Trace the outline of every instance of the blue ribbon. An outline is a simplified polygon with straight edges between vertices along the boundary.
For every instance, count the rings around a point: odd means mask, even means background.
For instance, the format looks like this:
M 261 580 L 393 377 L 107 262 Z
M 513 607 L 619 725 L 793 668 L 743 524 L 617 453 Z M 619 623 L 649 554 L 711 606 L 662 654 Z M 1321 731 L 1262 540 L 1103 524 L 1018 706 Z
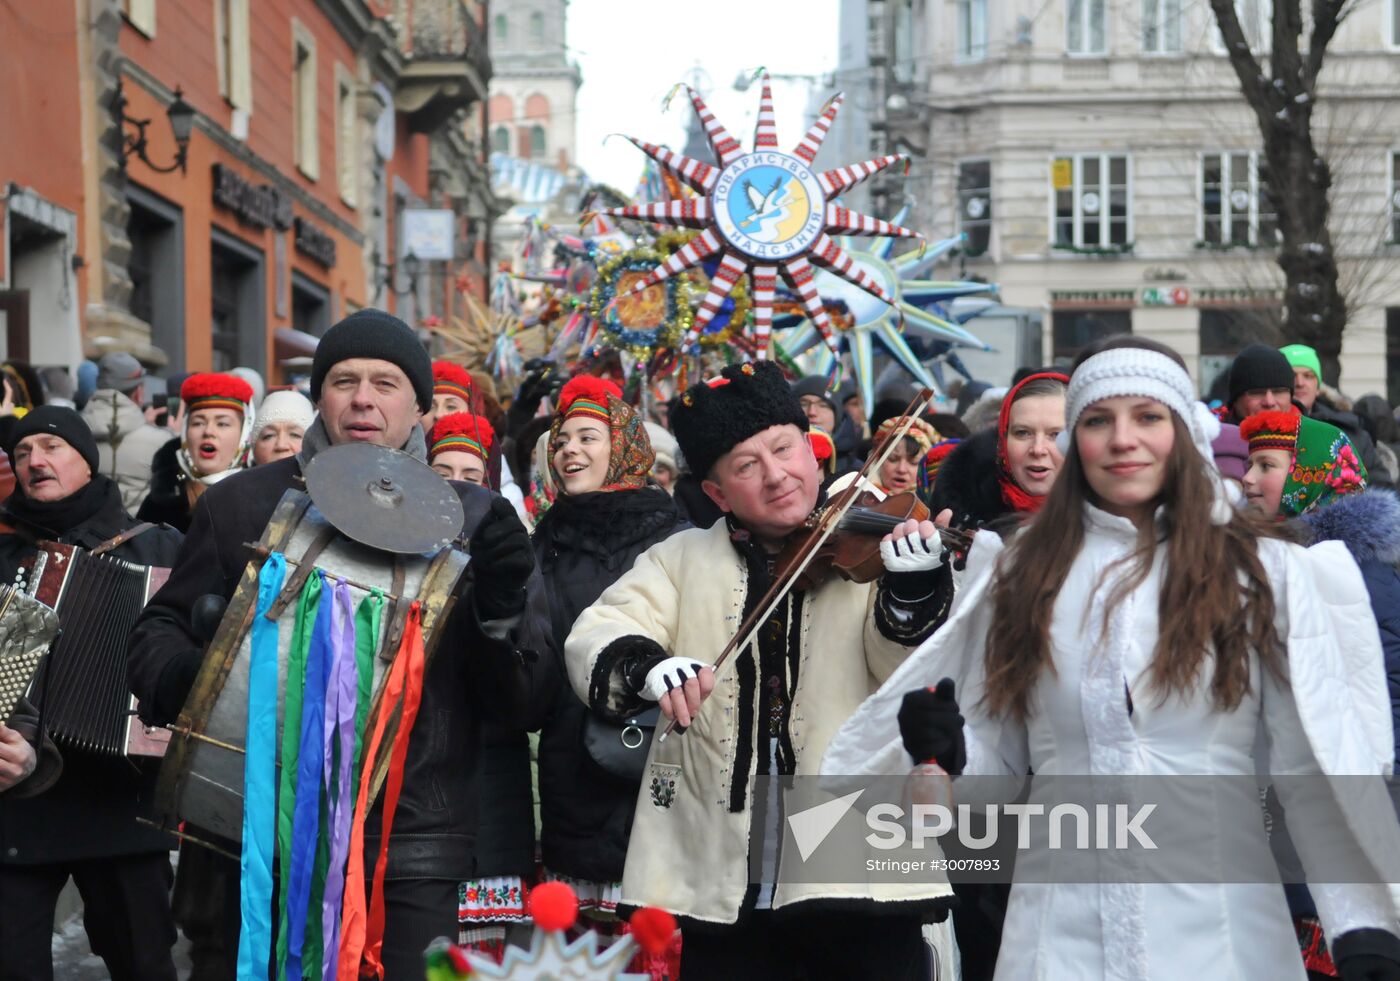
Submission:
M 248 723 L 245 753 L 243 835 L 240 898 L 241 927 L 238 951 L 237 974 L 239 981 L 266 979 L 272 944 L 271 914 L 273 897 L 272 866 L 276 825 L 276 802 L 277 714 L 279 691 L 279 623 L 264 616 L 280 594 L 286 571 L 284 555 L 273 551 L 260 571 L 258 596 L 252 629 L 248 687 Z
M 318 846 L 324 750 L 324 708 L 332 651 L 333 603 L 327 590 L 324 573 L 318 571 L 322 586 L 322 599 L 318 607 L 307 659 L 298 762 L 298 773 L 293 823 L 291 877 L 287 889 L 288 931 L 287 977 L 293 981 L 303 981 L 302 956 L 314 865 Z

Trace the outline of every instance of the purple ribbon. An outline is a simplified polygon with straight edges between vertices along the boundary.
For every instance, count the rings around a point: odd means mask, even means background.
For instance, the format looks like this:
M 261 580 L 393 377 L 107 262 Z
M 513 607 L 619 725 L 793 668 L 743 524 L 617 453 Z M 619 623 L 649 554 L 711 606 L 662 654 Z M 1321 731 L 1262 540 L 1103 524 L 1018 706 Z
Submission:
M 334 587 L 334 615 L 330 674 L 326 692 L 324 727 L 324 783 L 328 805 L 327 825 L 330 835 L 329 858 L 322 911 L 323 979 L 330 981 L 336 977 L 345 869 L 354 805 L 352 772 L 355 752 L 358 681 L 355 628 L 349 585 L 338 579 Z

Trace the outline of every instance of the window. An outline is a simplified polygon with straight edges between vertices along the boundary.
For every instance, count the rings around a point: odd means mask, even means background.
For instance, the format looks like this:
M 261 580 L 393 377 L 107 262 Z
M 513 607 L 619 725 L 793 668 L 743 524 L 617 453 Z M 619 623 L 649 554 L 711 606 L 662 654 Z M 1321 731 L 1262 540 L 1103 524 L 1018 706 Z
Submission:
M 529 156 L 534 159 L 543 158 L 546 154 L 546 134 L 543 126 L 533 124 L 529 129 Z
M 492 153 L 510 154 L 510 132 L 508 128 L 504 126 L 498 126 L 493 130 L 492 137 Z
M 1208 245 L 1273 245 L 1277 237 L 1277 215 L 1269 192 L 1267 164 L 1255 150 L 1248 152 L 1203 154 L 1201 160 L 1201 240 Z
M 319 176 L 319 149 L 317 123 L 317 79 L 315 42 L 301 25 L 294 22 L 293 33 L 293 133 L 295 164 L 306 176 L 314 180 Z
M 1272 0 L 1234 0 L 1234 5 L 1239 21 L 1252 50 L 1261 51 L 1269 50 L 1272 31 Z M 1213 11 L 1208 11 L 1212 26 L 1210 33 L 1214 50 L 1218 53 L 1225 53 L 1224 42 Z
M 1145 54 L 1177 54 L 1182 52 L 1182 0 L 1142 0 L 1142 49 Z
M 216 63 L 220 93 L 234 108 L 252 111 L 251 58 L 249 27 L 249 0 L 215 0 Z
M 900 0 L 894 6 L 894 53 L 892 71 L 896 80 L 906 84 L 913 82 L 915 73 L 914 50 L 915 36 L 913 0 Z
M 125 0 L 122 4 L 123 11 L 129 23 L 148 38 L 154 38 L 156 34 L 156 0 Z
M 1131 311 L 1120 309 L 1056 311 L 1052 314 L 1053 358 L 1057 360 L 1063 358 L 1072 359 L 1085 347 L 1104 338 L 1131 333 Z
M 1390 167 L 1389 186 L 1389 242 L 1400 244 L 1400 151 L 1394 151 L 1389 154 Z
M 358 155 L 356 89 L 352 76 L 344 66 L 336 64 L 336 116 L 337 122 L 336 143 L 338 187 L 341 198 L 348 205 L 355 206 L 357 202 L 358 164 Z
M 957 0 L 956 9 L 956 59 L 960 61 L 972 61 L 986 58 L 988 37 L 987 14 L 987 0 Z
M 1387 0 L 1386 37 L 1388 46 L 1394 48 L 1400 48 L 1400 0 Z
M 541 13 L 537 12 L 531 14 L 529 22 L 530 26 L 530 37 L 533 42 L 538 45 L 543 43 L 544 39 L 544 18 Z
M 1131 241 L 1129 158 L 1123 155 L 1083 154 L 1070 157 L 1059 157 L 1053 160 L 1051 178 L 1054 213 L 1051 232 L 1051 244 L 1063 248 L 1099 248 L 1126 247 Z
M 505 14 L 501 13 L 495 16 L 494 21 L 494 32 L 496 39 L 505 42 L 508 38 L 508 19 Z
M 1228 371 L 1237 353 L 1248 344 L 1261 339 L 1261 326 L 1270 318 L 1267 312 L 1260 313 L 1247 309 L 1217 308 L 1202 308 L 1199 313 L 1198 337 L 1199 345 L 1199 367 L 1198 378 L 1202 391 L 1209 399 L 1227 382 Z M 1219 398 L 1225 399 L 1226 392 L 1220 392 Z
M 1102 55 L 1107 53 L 1106 37 L 1107 0 L 1068 0 L 1066 52 L 1079 55 Z
M 991 195 L 991 165 L 988 160 L 962 162 L 958 165 L 957 184 L 959 230 L 968 236 L 964 249 L 968 256 L 979 256 L 985 254 L 989 249 L 992 220 Z

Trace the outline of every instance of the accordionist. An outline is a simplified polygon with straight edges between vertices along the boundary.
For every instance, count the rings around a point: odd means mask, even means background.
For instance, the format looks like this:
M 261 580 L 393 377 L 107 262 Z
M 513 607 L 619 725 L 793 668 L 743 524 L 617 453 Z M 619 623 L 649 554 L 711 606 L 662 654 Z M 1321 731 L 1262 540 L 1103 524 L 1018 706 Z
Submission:
M 104 959 L 112 977 L 176 978 L 171 952 L 176 936 L 168 900 L 173 839 L 138 819 L 151 819 L 157 761 L 141 762 L 61 743 L 62 773 L 47 790 L 38 784 L 50 778 L 41 770 L 0 799 L 0 975 L 22 977 L 50 976 L 52 930 L 58 894 L 71 877 L 85 900 L 84 919 L 92 951 Z M 10 584 L 46 540 L 90 550 L 120 539 L 107 553 L 134 566 L 171 567 L 182 536 L 165 526 L 141 529 L 125 511 L 117 484 L 99 472 L 97 445 L 85 421 L 72 409 L 41 405 L 16 422 L 3 446 L 16 476 L 16 488 L 0 509 L 0 519 L 15 530 L 0 535 L 0 583 Z M 31 739 L 37 733 L 47 699 L 38 693 L 10 720 Z M 51 775 L 53 760 L 37 759 Z

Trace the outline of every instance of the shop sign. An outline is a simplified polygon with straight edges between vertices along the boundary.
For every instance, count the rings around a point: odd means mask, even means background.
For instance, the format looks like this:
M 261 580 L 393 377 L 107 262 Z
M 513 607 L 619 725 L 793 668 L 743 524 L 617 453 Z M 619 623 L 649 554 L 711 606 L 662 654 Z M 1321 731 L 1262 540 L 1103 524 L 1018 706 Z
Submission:
M 243 223 L 259 228 L 275 227 L 279 230 L 288 230 L 292 225 L 292 199 L 275 185 L 254 185 L 232 169 L 217 163 L 213 165 L 214 190 L 213 199 L 216 204 L 235 213 Z
M 1050 290 L 1050 305 L 1056 309 L 1091 308 L 1130 308 L 1135 305 L 1136 295 L 1133 290 L 1101 289 L 1097 290 Z
M 336 244 L 333 238 L 299 215 L 294 220 L 295 246 L 298 252 L 327 268 L 334 267 L 336 260 Z
M 1147 288 L 1142 291 L 1141 303 L 1145 306 L 1186 306 L 1190 300 L 1190 291 L 1184 287 L 1173 287 L 1171 288 Z

